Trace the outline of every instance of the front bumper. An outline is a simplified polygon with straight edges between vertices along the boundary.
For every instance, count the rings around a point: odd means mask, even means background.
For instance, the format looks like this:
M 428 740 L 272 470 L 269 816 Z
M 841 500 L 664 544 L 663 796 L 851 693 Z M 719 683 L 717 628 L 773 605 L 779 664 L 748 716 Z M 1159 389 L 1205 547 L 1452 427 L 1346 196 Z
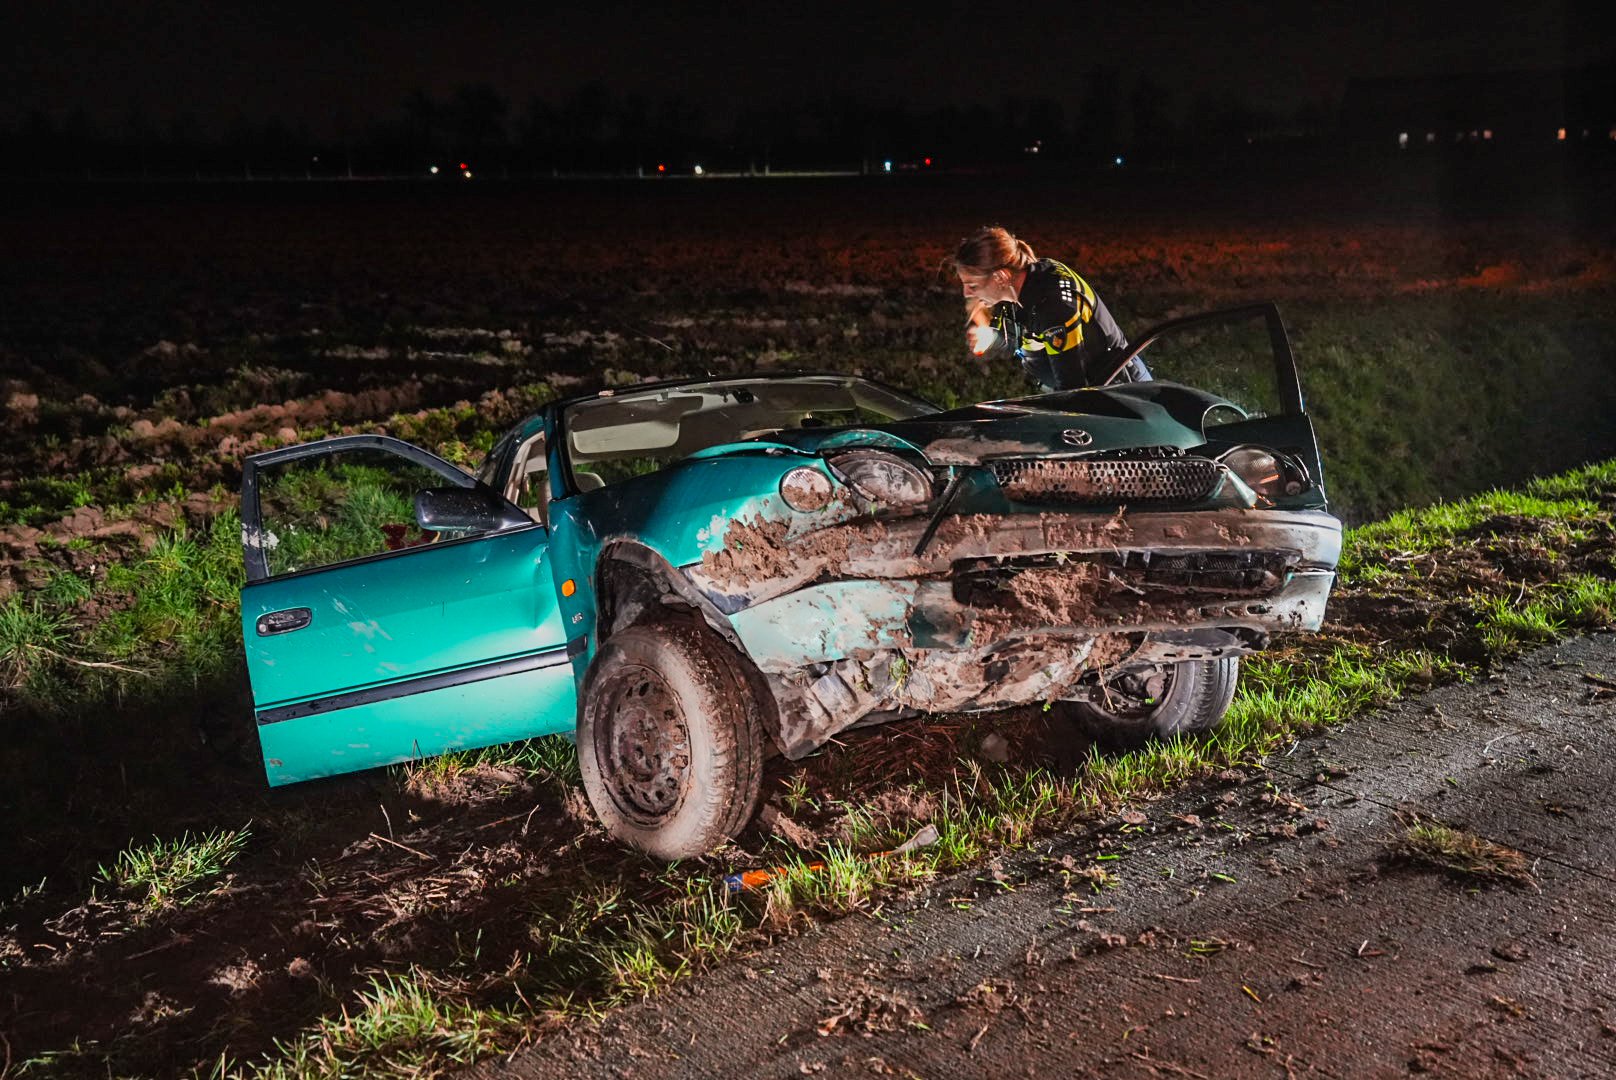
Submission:
M 946 516 L 918 556 L 916 552 L 928 523 L 924 517 L 854 521 L 788 538 L 785 529 L 760 522 L 732 522 L 723 550 L 686 569 L 691 581 L 730 621 L 754 662 L 766 673 L 783 674 L 817 663 L 871 659 L 886 651 L 939 650 L 985 655 L 1021 639 L 1091 641 L 1101 636 L 1143 634 L 1187 642 L 1186 630 L 1235 631 L 1229 651 L 1249 651 L 1237 645 L 1279 630 L 1316 630 L 1322 621 L 1341 546 L 1341 523 L 1325 512 L 1227 509 L 1189 512 L 1041 513 Z

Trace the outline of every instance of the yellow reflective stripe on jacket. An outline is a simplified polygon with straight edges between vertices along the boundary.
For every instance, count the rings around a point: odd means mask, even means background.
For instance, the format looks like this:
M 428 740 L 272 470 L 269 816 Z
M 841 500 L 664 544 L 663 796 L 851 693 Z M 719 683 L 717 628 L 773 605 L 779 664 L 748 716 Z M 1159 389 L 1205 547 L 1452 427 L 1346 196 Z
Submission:
M 1097 299 L 1091 287 L 1084 279 L 1069 267 L 1055 260 L 1050 260 L 1057 272 L 1071 280 L 1075 285 L 1080 302 L 1073 314 L 1066 322 L 1061 334 L 1052 336 L 1047 345 L 1055 346 L 1050 350 L 1059 353 L 1080 347 L 1084 340 L 1084 325 L 1092 320 L 1097 304 Z

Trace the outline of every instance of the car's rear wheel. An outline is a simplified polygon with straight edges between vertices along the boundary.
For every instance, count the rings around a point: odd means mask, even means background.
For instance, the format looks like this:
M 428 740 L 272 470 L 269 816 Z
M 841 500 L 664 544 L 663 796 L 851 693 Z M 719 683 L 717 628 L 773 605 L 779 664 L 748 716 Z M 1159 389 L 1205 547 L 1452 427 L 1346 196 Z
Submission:
M 761 724 L 733 649 L 710 629 L 692 620 L 634 624 L 613 634 L 599 649 L 585 683 L 578 728 L 579 763 L 585 790 L 598 817 L 613 836 L 661 858 L 672 859 L 702 855 L 736 834 L 751 816 L 760 795 L 764 740 Z
M 1071 713 L 1096 739 L 1120 745 L 1138 745 L 1153 737 L 1163 738 L 1212 730 L 1223 720 L 1233 697 L 1238 680 L 1239 659 L 1192 660 L 1118 672 L 1091 688 L 1088 700 L 1070 702 Z

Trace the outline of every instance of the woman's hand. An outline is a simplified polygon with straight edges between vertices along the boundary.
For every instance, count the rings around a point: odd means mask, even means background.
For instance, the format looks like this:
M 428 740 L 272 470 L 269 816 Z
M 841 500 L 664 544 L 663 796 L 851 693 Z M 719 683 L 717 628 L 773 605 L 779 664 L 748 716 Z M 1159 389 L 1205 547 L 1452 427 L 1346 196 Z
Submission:
M 997 340 L 997 333 L 991 326 L 983 325 L 974 325 L 967 328 L 967 345 L 975 356 L 983 356 L 994 346 Z
M 982 356 L 993 347 L 997 339 L 997 334 L 991 325 L 991 310 L 989 306 L 971 299 L 967 304 L 967 345 L 973 355 Z

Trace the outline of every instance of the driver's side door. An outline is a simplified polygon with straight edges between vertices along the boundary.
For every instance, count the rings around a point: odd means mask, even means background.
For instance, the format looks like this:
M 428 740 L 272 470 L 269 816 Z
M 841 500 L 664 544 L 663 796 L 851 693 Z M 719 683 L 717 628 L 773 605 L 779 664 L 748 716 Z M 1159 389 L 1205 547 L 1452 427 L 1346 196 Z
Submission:
M 419 492 L 450 487 L 471 489 L 501 508 L 505 501 L 447 462 L 404 442 L 380 436 L 350 436 L 256 455 L 245 463 L 242 496 L 243 538 L 248 581 L 241 595 L 243 636 L 258 728 L 269 783 L 276 785 L 573 729 L 576 694 L 549 562 L 549 531 L 515 508 L 491 526 L 434 532 L 420 527 L 414 503 Z

